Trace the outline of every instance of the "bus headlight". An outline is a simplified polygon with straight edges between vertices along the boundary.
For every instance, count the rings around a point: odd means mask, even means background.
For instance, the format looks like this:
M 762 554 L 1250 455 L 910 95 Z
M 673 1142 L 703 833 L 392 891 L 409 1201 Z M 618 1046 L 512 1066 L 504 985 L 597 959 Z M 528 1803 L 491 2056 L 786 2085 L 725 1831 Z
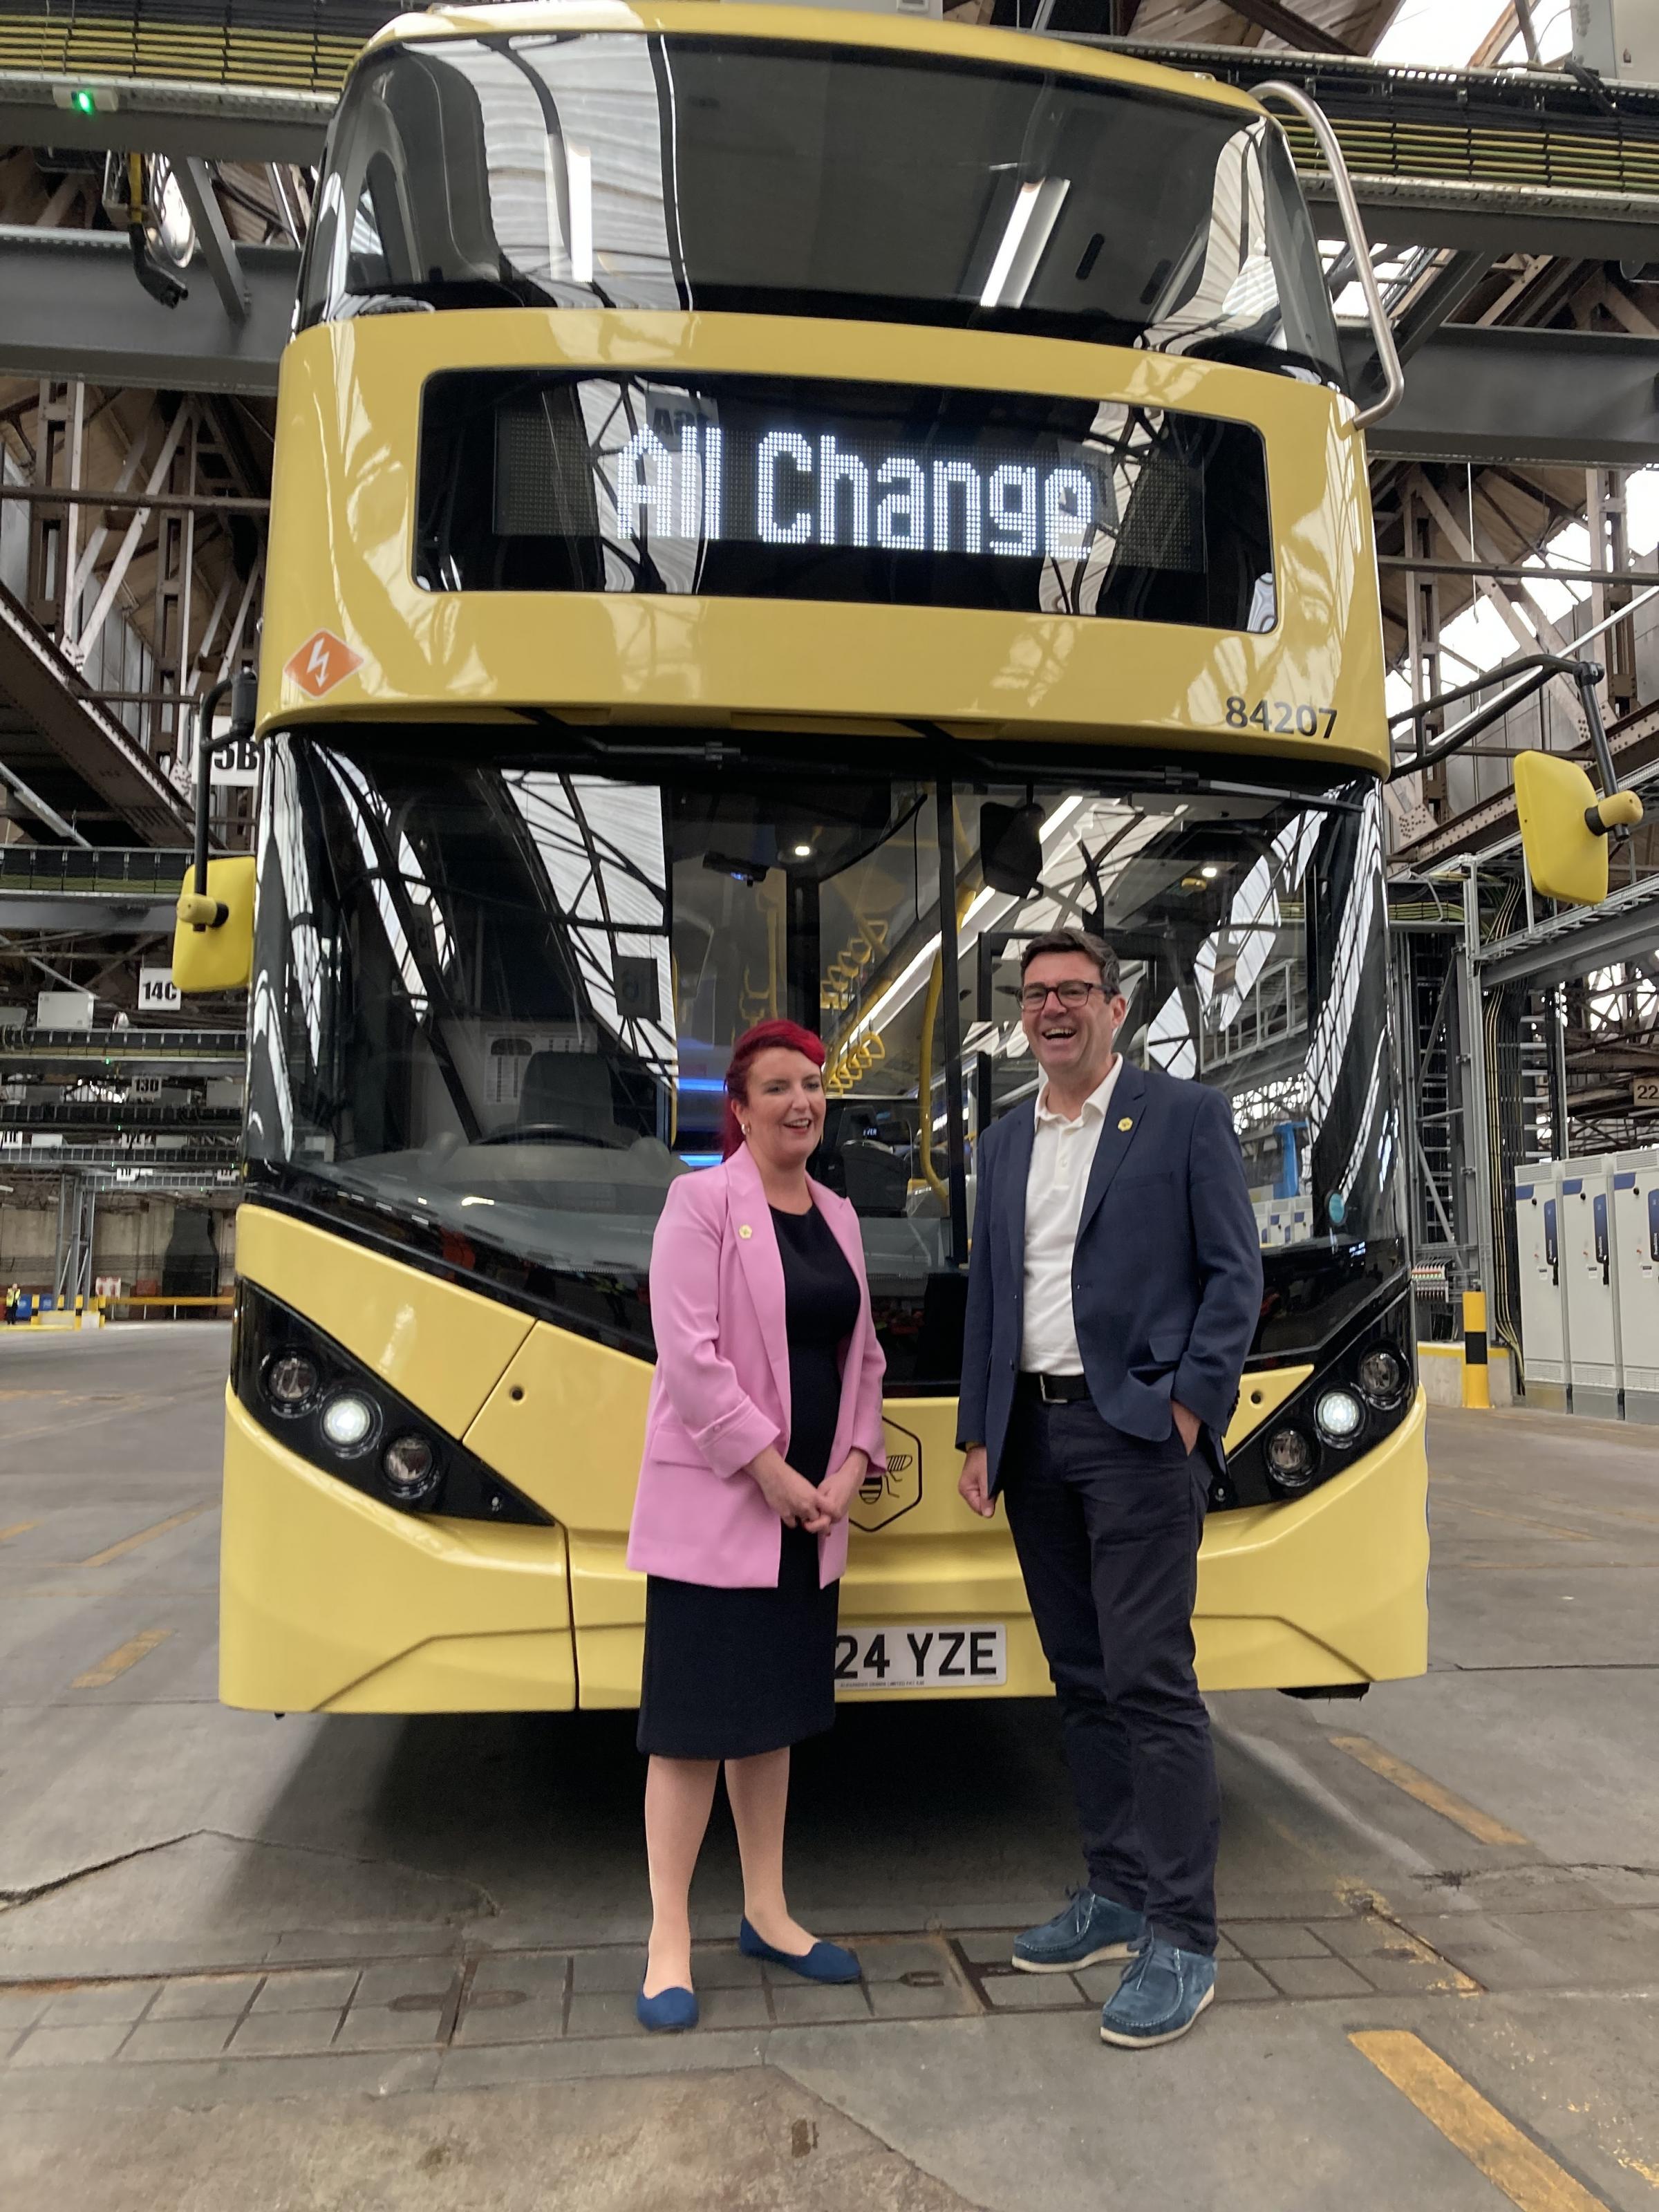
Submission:
M 316 1364 L 301 1352 L 279 1352 L 267 1363 L 263 1377 L 266 1395 L 274 1407 L 284 1416 L 296 1416 L 305 1412 L 315 1399 L 321 1381 Z
M 382 1478 L 388 1491 L 399 1504 L 414 1504 L 424 1502 L 436 1492 L 441 1476 L 436 1454 L 429 1440 L 417 1433 L 406 1433 L 393 1439 L 387 1446 L 381 1460 Z
M 1403 1363 L 1393 1350 L 1383 1346 L 1368 1352 L 1358 1363 L 1357 1377 L 1361 1393 L 1371 1405 L 1380 1410 L 1389 1410 L 1397 1403 L 1405 1386 L 1406 1373 Z
M 372 1439 L 377 1425 L 376 1408 L 365 1395 L 344 1389 L 330 1397 L 321 1412 L 319 1425 L 327 1442 L 343 1454 L 362 1451 Z
M 1344 1447 L 1354 1443 L 1364 1425 L 1364 1411 L 1359 1398 L 1351 1390 L 1338 1388 L 1326 1390 L 1319 1396 L 1315 1407 L 1315 1423 L 1322 1439 L 1334 1446 Z
M 234 1395 L 247 1416 L 283 1449 L 332 1480 L 373 1498 L 384 1508 L 414 1516 L 441 1510 L 445 1518 L 550 1526 L 551 1517 L 345 1347 L 320 1331 L 303 1315 L 246 1280 L 239 1284 L 232 1348 Z
M 1310 1487 L 1314 1479 L 1317 1463 L 1317 1450 L 1312 1440 L 1298 1427 L 1285 1425 L 1274 1431 L 1267 1438 L 1263 1452 L 1268 1472 L 1276 1487 L 1286 1494 L 1297 1495 Z

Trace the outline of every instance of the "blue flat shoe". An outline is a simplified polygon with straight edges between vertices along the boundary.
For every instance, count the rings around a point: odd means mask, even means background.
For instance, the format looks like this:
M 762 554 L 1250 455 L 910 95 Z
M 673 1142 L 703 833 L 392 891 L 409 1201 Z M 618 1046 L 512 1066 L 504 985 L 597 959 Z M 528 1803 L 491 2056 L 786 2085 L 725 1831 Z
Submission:
M 820 1939 L 805 1954 L 791 1955 L 769 1945 L 759 1936 L 744 1916 L 740 1922 L 738 1942 L 742 1954 L 780 1965 L 808 1980 L 828 1984 L 848 1984 L 859 1980 L 861 1970 L 856 1954 L 843 1947 Z
M 672 1987 L 648 1997 L 642 1988 L 636 2001 L 636 2016 L 641 2027 L 651 2032 L 683 2032 L 696 2027 L 699 2019 L 699 2004 L 695 1992 L 683 1987 Z

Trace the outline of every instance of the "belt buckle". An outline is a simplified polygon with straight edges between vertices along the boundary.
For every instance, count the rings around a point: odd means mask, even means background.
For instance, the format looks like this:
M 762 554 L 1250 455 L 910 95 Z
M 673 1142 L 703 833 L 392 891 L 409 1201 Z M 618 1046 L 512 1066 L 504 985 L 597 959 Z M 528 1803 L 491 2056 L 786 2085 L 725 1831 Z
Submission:
M 1061 1399 L 1051 1394 L 1049 1386 L 1050 1377 L 1045 1373 L 1039 1373 L 1037 1379 L 1038 1382 L 1040 1400 L 1047 1406 L 1064 1402 Z

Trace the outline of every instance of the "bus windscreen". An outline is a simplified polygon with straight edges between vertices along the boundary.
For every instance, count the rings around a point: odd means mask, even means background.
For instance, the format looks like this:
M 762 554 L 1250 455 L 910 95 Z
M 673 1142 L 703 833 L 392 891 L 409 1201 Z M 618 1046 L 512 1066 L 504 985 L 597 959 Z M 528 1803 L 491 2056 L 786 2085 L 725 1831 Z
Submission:
M 1111 401 L 802 379 L 490 371 L 449 373 L 430 380 L 423 397 L 417 578 L 428 589 L 684 592 L 1112 617 L 1260 632 L 1273 626 L 1275 605 L 1263 441 L 1254 428 L 1212 416 Z

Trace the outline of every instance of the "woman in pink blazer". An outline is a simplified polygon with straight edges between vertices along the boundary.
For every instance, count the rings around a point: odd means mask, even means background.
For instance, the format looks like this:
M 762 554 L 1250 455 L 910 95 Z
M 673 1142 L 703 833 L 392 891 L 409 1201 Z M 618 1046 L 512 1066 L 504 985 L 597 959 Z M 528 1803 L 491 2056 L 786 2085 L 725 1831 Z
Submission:
M 648 2028 L 689 2028 L 698 2017 L 691 1977 L 689 1891 L 722 1763 L 740 1850 L 744 1893 L 741 1948 L 817 1980 L 855 1980 L 856 1957 L 799 1927 L 785 1905 L 782 1857 L 791 1745 L 832 1726 L 838 1583 L 848 1557 L 848 1511 L 872 1461 L 883 1462 L 882 1354 L 873 1329 L 859 1224 L 852 1206 L 806 1176 L 825 1119 L 822 1042 L 793 1023 L 765 1022 L 738 1040 L 728 1067 L 726 1163 L 673 1183 L 653 1241 L 649 1291 L 658 1355 L 628 1557 L 649 1578 L 639 1745 L 649 1756 L 645 1810 L 653 1920 L 638 2016 Z

